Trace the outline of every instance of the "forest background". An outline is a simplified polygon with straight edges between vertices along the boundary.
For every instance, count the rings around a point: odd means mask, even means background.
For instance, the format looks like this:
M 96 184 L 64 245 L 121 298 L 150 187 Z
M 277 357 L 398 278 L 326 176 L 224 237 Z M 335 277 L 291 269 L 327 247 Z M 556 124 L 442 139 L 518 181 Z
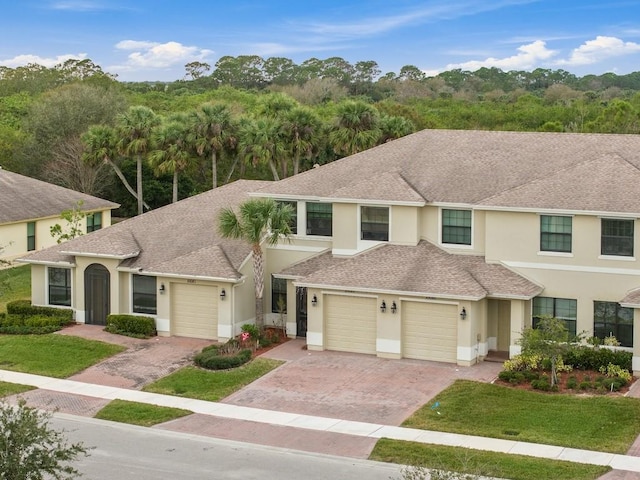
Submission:
M 382 75 L 375 60 L 350 63 L 339 57 L 306 60 L 299 65 L 284 57 L 226 56 L 212 66 L 197 61 L 185 65 L 185 79 L 173 82 L 121 82 L 88 59 L 70 60 L 51 68 L 33 64 L 16 68 L 0 67 L 0 167 L 114 201 L 122 205 L 113 215 L 120 217 L 131 216 L 242 178 L 257 179 L 284 178 L 426 128 L 639 134 L 640 130 L 640 73 L 576 76 L 564 70 L 504 71 L 493 67 L 472 71 L 452 70 L 430 78 L 412 64 Z

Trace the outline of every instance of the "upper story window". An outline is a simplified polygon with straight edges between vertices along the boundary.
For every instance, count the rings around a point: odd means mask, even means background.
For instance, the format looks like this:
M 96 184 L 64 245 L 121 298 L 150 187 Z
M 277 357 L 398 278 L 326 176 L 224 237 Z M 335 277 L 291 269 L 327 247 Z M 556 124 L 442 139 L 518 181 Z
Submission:
M 277 278 L 272 275 L 271 278 L 272 302 L 272 313 L 286 313 L 287 301 L 287 283 L 286 279 Z
M 102 229 L 102 212 L 95 212 L 87 215 L 86 219 L 87 225 L 87 233 L 90 233 L 94 231 Z
M 621 346 L 628 347 L 633 347 L 633 328 L 634 312 L 633 308 L 621 307 L 617 302 L 594 301 L 594 336 L 603 339 L 609 336 L 613 336 L 620 342 Z
M 36 249 L 36 239 L 35 226 L 35 222 L 28 222 L 27 225 L 27 251 L 32 251 Z
M 297 202 L 293 201 L 278 201 L 278 203 L 284 205 L 288 205 L 290 206 L 292 210 L 291 219 L 289 223 L 289 226 L 292 234 L 297 234 Z
M 634 252 L 634 220 L 612 219 L 601 219 L 601 255 L 626 256 L 633 256 Z
M 48 304 L 52 305 L 71 306 L 71 269 L 48 267 Z
M 326 203 L 306 202 L 306 220 L 307 224 L 306 233 L 309 235 L 328 236 L 332 236 L 332 204 Z
M 472 235 L 472 214 L 471 210 L 462 210 L 442 209 L 442 244 L 471 245 Z
M 541 317 L 547 315 L 558 319 L 564 321 L 570 336 L 575 337 L 576 333 L 577 311 L 577 300 L 573 299 L 556 298 L 548 297 L 535 297 L 533 300 L 533 317 L 532 326 L 536 329 Z
M 556 216 L 540 215 L 540 250 L 547 252 L 559 252 L 570 253 L 572 250 L 572 217 L 562 216 Z
M 150 276 L 137 275 L 133 274 L 133 289 L 132 293 L 133 305 L 133 312 L 136 313 L 150 314 L 155 315 L 157 312 L 157 298 L 156 277 Z
M 364 240 L 389 241 L 389 207 L 379 207 L 361 206 L 361 239 Z

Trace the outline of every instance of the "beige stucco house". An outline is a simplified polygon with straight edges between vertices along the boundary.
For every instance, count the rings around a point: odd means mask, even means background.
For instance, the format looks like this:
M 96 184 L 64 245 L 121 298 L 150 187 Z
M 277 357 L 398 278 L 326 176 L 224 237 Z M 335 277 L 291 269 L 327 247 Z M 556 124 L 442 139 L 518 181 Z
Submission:
M 32 264 L 34 304 L 51 304 L 50 273 L 68 271 L 72 279 L 68 299 L 80 322 L 101 323 L 108 312 L 152 314 L 161 333 L 224 340 L 238 333 L 242 324 L 253 320 L 253 281 L 249 245 L 220 238 L 216 226 L 218 211 L 252 197 L 268 197 L 293 204 L 296 214 L 293 237 L 265 250 L 268 322 L 279 320 L 285 303 L 288 335 L 306 336 L 308 349 L 358 352 L 392 358 L 422 359 L 472 365 L 494 352 L 516 355 L 520 332 L 545 313 L 563 319 L 571 332 L 615 337 L 633 353 L 633 371 L 640 371 L 640 269 L 637 219 L 640 215 L 640 135 L 619 135 L 426 130 L 278 182 L 239 181 L 113 226 L 107 230 L 32 254 L 24 260 Z
M 115 203 L 5 170 L 0 167 L 0 259 L 9 261 L 32 251 L 44 249 L 57 243 L 56 239 L 50 234 L 50 228 L 58 223 L 65 228 L 66 222 L 61 219 L 61 213 L 78 206 L 78 202 L 82 202 L 81 210 L 85 215 L 81 222 L 80 228 L 87 233 L 98 230 L 111 224 L 111 211 L 119 206 Z

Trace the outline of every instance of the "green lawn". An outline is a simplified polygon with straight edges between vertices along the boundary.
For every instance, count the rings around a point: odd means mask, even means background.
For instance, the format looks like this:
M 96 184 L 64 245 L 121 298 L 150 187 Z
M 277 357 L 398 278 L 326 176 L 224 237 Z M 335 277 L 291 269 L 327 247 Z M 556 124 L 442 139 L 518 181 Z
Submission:
M 192 414 L 193 412 L 187 410 L 128 401 L 116 399 L 112 401 L 99 411 L 95 416 L 95 418 L 149 427 L 161 423 Z
M 610 467 L 598 466 L 529 457 L 521 455 L 514 455 L 452 447 L 424 444 L 413 442 L 391 440 L 384 438 L 378 441 L 369 458 L 371 460 L 410 465 L 416 465 L 427 468 L 451 471 L 472 475 L 481 475 L 489 477 L 517 480 L 538 480 L 543 479 L 566 480 L 594 480 L 611 470 Z M 417 479 L 426 477 L 420 476 L 409 476 L 405 478 Z
M 267 359 L 259 357 L 242 366 L 234 369 L 218 371 L 211 371 L 189 366 L 181 369 L 172 374 L 144 387 L 144 391 L 204 400 L 209 401 L 218 401 L 252 382 L 282 364 L 283 362 L 271 359 Z
M 583 397 L 568 395 L 538 393 L 501 386 L 477 382 L 458 380 L 404 422 L 403 426 L 407 427 L 555 445 L 624 454 L 640 433 L 640 400 L 631 398 L 602 396 Z M 435 402 L 439 402 L 439 407 L 433 408 Z
M 0 312 L 6 312 L 6 304 L 11 301 L 31 298 L 31 265 L 24 265 L 4 270 L 0 270 L 0 284 L 4 281 L 6 277 L 8 288 L 0 288 Z
M 0 381 L 0 398 L 25 392 L 30 390 L 34 390 L 36 387 L 6 382 Z
M 76 337 L 53 334 L 46 335 L 0 335 L 0 369 L 16 371 L 58 378 L 66 378 L 108 357 L 125 350 L 125 347 Z

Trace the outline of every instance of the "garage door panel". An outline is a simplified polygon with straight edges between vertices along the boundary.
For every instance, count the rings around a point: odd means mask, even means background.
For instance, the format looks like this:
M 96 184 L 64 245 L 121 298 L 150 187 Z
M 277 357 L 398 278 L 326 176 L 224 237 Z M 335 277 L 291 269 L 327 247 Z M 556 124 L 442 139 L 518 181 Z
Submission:
M 214 286 L 204 285 L 182 284 L 175 283 L 171 285 L 171 319 L 173 335 L 214 340 L 217 339 L 217 307 L 218 289 Z
M 329 295 L 325 296 L 325 346 L 329 350 L 374 354 L 376 353 L 376 324 L 377 320 L 376 309 L 376 298 L 371 298 Z
M 411 302 L 403 302 L 402 309 L 402 349 L 403 357 L 416 359 L 449 362 L 456 362 L 457 354 L 457 306 L 446 304 Z

